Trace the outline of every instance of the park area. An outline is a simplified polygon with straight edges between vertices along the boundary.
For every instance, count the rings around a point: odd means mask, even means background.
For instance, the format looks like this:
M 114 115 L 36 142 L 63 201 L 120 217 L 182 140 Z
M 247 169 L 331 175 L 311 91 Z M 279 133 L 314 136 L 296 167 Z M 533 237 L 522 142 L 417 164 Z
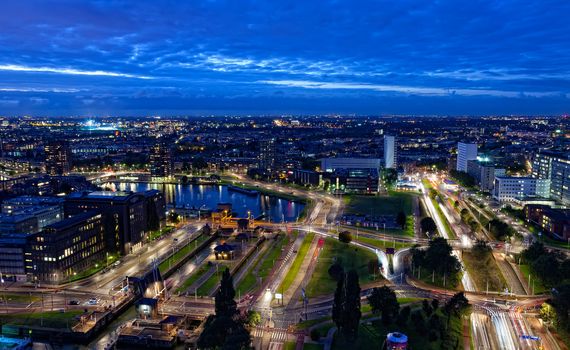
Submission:
M 24 326 L 44 327 L 51 328 L 69 329 L 77 323 L 79 316 L 83 314 L 83 311 L 77 310 L 69 310 L 64 312 L 60 311 L 32 312 L 28 313 L 2 314 L 2 320 L 4 324 L 8 324 Z
M 369 250 L 351 245 L 332 238 L 326 238 L 324 245 L 320 253 L 316 264 L 315 269 L 307 286 L 306 292 L 309 297 L 331 294 L 335 291 L 337 284 L 336 280 L 329 274 L 328 270 L 333 263 L 338 263 L 347 271 L 351 269 L 355 269 L 359 276 L 359 280 L 361 285 L 377 280 L 382 280 L 381 274 L 375 275 L 370 273 L 369 268 L 369 262 L 372 261 L 378 262 L 378 259 L 375 253 Z
M 352 226 L 366 227 L 369 229 L 378 229 L 385 233 L 410 236 L 414 236 L 413 217 L 414 198 L 418 195 L 417 194 L 406 192 L 400 192 L 390 191 L 389 195 L 383 196 L 348 195 L 344 197 L 344 214 L 342 219 L 347 225 Z M 396 219 L 399 213 L 404 213 L 406 216 L 406 222 L 405 229 L 401 229 L 397 223 Z

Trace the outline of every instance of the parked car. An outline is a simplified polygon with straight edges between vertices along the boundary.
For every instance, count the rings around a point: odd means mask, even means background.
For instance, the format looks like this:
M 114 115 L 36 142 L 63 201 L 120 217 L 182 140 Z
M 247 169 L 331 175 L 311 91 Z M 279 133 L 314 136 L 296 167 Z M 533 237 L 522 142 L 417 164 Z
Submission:
M 80 305 L 80 302 L 77 300 L 71 300 L 67 303 L 70 305 Z

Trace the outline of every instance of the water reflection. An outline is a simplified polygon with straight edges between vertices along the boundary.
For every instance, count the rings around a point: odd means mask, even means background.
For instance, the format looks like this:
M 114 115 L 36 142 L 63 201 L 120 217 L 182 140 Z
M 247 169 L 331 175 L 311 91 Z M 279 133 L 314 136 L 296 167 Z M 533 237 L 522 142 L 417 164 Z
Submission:
M 105 183 L 101 187 L 109 187 L 114 190 L 139 192 L 151 189 L 157 189 L 163 192 L 168 203 L 175 203 L 177 206 L 186 205 L 197 207 L 205 206 L 210 209 L 215 209 L 218 203 L 227 202 L 232 204 L 233 210 L 241 217 L 246 217 L 249 210 L 256 217 L 264 213 L 272 222 L 280 222 L 283 220 L 287 222 L 296 220 L 304 208 L 304 204 L 276 197 L 263 195 L 251 196 L 238 192 L 231 191 L 224 185 L 194 185 L 143 183 L 128 183 L 116 182 L 114 183 Z

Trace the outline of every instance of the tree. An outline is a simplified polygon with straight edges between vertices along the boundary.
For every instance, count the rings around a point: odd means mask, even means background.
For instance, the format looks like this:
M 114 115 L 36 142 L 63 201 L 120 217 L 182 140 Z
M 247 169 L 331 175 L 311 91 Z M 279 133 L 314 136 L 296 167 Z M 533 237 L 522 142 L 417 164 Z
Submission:
M 430 217 L 425 217 L 420 221 L 420 225 L 422 232 L 426 233 L 428 232 L 433 233 L 431 234 L 437 233 L 437 226 L 434 220 Z
M 337 289 L 334 297 L 332 314 L 333 320 L 337 326 L 338 330 L 348 339 L 354 339 L 357 335 L 361 315 L 360 306 L 360 290 L 358 275 L 355 270 L 350 270 L 337 284 Z
M 342 277 L 343 279 L 344 271 L 344 270 L 341 264 L 337 262 L 335 262 L 329 267 L 328 272 L 331 278 L 338 282 Z
M 168 217 L 169 221 L 175 224 L 179 223 L 180 219 L 178 214 L 176 212 L 172 211 L 170 213 L 169 211 Z
M 461 315 L 466 311 L 469 306 L 469 303 L 463 292 L 458 292 L 451 297 L 446 303 L 444 307 L 444 311 L 448 316 L 448 323 L 452 315 L 457 316 Z
M 400 309 L 396 323 L 401 327 L 405 327 L 409 319 L 411 313 L 411 309 L 410 306 L 405 306 L 404 308 Z
M 490 230 L 491 234 L 493 234 L 496 239 L 499 240 L 505 241 L 509 239 L 510 237 L 514 235 L 514 230 L 506 223 L 502 221 L 495 218 L 490 221 L 489 222 Z
M 435 299 L 432 299 L 431 305 L 433 309 L 434 313 L 438 310 L 439 306 L 439 300 L 434 298 Z
M 543 303 L 539 312 L 540 318 L 546 322 L 549 323 L 556 323 L 557 318 L 555 309 L 550 304 L 545 302 L 546 303 Z
M 428 318 L 429 317 L 430 317 L 433 311 L 433 310 L 430 304 L 427 299 L 423 299 L 422 304 L 422 309 Z
M 228 268 L 223 271 L 221 280 L 220 285 L 215 297 L 215 314 L 218 316 L 226 316 L 231 317 L 237 313 L 237 305 L 234 299 L 235 297 L 235 290 L 233 286 L 233 279 Z
M 544 283 L 549 286 L 553 286 L 560 282 L 560 265 L 556 257 L 552 254 L 545 254 L 540 256 L 535 260 L 533 261 L 531 266 L 536 275 L 540 277 Z
M 250 327 L 254 327 L 261 323 L 261 316 L 259 312 L 251 310 L 249 310 L 247 314 L 247 323 Z
M 425 334 L 427 330 L 426 327 L 425 317 L 423 316 L 422 312 L 418 310 L 418 311 L 413 312 L 411 315 L 411 321 L 413 326 L 419 334 Z
M 382 315 L 382 321 L 385 325 L 389 325 L 392 321 L 398 314 L 399 306 L 395 292 L 390 288 L 385 286 L 377 288 L 373 288 L 372 292 L 367 298 L 370 305 L 373 313 Z
M 404 229 L 406 225 L 406 221 L 407 219 L 406 214 L 402 211 L 400 211 L 397 215 L 396 219 L 396 223 L 403 229 Z
M 311 340 L 315 341 L 319 341 L 321 337 L 320 331 L 319 330 L 315 328 L 310 331 L 310 336 Z
M 344 242 L 342 243 L 347 243 L 347 244 L 351 242 L 352 240 L 352 236 L 350 232 L 348 231 L 343 231 L 339 232 L 339 241 Z
M 235 291 L 233 285 L 233 280 L 227 267 L 223 273 L 219 288 L 215 298 L 215 315 L 211 315 L 207 318 L 202 332 L 198 340 L 198 347 L 202 349 L 246 349 L 251 342 L 251 337 L 248 331 L 245 327 L 246 320 L 240 316 L 235 299 Z
M 374 275 L 375 276 L 380 274 L 380 270 L 381 266 L 378 260 L 379 259 L 370 259 L 368 262 L 368 271 L 370 275 Z
M 543 243 L 537 241 L 533 243 L 521 253 L 523 258 L 527 263 L 531 263 L 537 259 L 541 256 L 546 253 Z

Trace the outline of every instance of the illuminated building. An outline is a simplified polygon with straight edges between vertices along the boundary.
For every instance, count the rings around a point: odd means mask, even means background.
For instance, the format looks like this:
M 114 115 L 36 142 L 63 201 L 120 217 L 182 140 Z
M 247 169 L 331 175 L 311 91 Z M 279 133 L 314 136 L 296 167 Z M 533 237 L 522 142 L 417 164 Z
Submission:
M 70 172 L 71 164 L 71 154 L 68 142 L 62 141 L 54 141 L 48 143 L 45 147 L 46 160 L 45 163 L 46 168 L 46 172 L 51 175 L 65 175 Z

